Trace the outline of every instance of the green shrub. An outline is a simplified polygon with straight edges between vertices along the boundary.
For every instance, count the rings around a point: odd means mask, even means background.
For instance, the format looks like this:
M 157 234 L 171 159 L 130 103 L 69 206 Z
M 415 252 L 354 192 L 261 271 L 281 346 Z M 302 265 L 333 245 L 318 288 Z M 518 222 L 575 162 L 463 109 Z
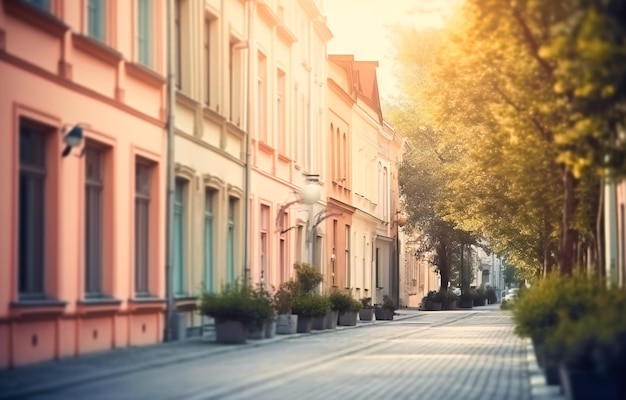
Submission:
M 381 308 L 386 309 L 393 311 L 397 310 L 397 306 L 393 300 L 387 295 L 383 295 L 383 303 L 381 307 Z
M 277 314 L 292 314 L 293 296 L 293 292 L 290 286 L 290 282 L 283 282 L 278 289 L 274 295 L 274 301 L 275 307 Z
M 492 288 L 487 288 L 485 292 L 485 296 L 489 304 L 493 304 L 497 303 L 497 298 L 496 291 Z
M 231 320 L 240 321 L 246 324 L 256 323 L 261 315 L 265 312 L 264 308 L 266 304 L 259 304 L 258 300 L 253 289 L 239 281 L 233 283 L 224 285 L 220 291 L 216 293 L 203 293 L 200 305 L 200 312 L 204 315 L 210 316 L 219 320 Z
M 367 298 L 363 298 L 360 300 L 361 304 L 361 308 L 365 309 L 369 309 L 373 308 L 373 306 L 371 302 L 372 301 L 371 297 L 365 297 Z
M 328 297 L 316 294 L 306 293 L 308 294 L 300 293 L 293 297 L 292 313 L 293 313 L 303 317 L 320 317 L 326 315 L 327 311 L 329 311 L 331 305 Z
M 574 318 L 564 310 L 559 311 L 559 324 L 546 336 L 546 347 L 552 356 L 570 366 L 594 371 L 599 374 L 612 374 L 621 373 L 626 367 L 626 294 L 622 291 L 607 291 L 597 296 L 592 300 L 594 311 L 580 315 Z
M 300 262 L 294 263 L 294 268 L 296 272 L 296 281 L 298 285 L 300 290 L 304 293 L 309 293 L 314 291 L 323 280 L 323 276 L 321 272 L 316 268 L 306 263 Z
M 355 300 L 349 292 L 345 291 L 334 290 L 330 292 L 329 298 L 331 305 L 331 309 L 338 311 L 341 315 L 347 311 L 358 311 L 361 307 L 361 302 Z
M 594 300 L 599 296 L 606 294 L 606 287 L 596 278 L 588 278 L 584 272 L 575 271 L 571 276 L 563 276 L 556 272 L 539 281 L 532 287 L 520 293 L 512 308 L 515 331 L 520 337 L 533 337 L 545 339 L 558 325 L 560 320 L 565 316 L 573 320 L 577 320 L 597 307 Z

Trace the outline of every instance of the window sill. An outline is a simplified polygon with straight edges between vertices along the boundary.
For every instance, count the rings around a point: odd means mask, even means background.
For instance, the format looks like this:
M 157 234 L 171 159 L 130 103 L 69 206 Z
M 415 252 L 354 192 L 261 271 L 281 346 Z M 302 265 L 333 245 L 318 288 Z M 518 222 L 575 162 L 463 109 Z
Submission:
M 100 60 L 111 66 L 116 67 L 119 62 L 123 59 L 123 55 L 106 44 L 88 36 L 76 33 L 72 33 L 72 41 L 75 48 Z
M 68 302 L 56 299 L 48 298 L 42 298 L 40 299 L 27 300 L 22 299 L 10 303 L 11 315 L 14 317 L 53 317 L 62 315 Z
M 55 37 L 62 38 L 65 32 L 70 29 L 66 24 L 51 13 L 40 9 L 38 7 L 30 5 L 22 1 L 16 0 L 7 0 L 3 2 L 5 12 L 10 15 L 34 27 L 50 34 Z
M 77 313 L 82 315 L 91 314 L 89 315 L 98 314 L 113 314 L 119 311 L 122 300 L 113 298 L 105 296 L 99 297 L 89 297 L 82 300 L 77 303 Z
M 197 300 L 199 299 L 195 296 L 191 296 L 181 295 L 179 296 L 175 296 L 174 300 L 176 309 L 178 311 L 195 311 L 198 307 Z
M 138 63 L 128 62 L 128 60 L 125 64 L 126 71 L 128 75 L 146 83 L 151 86 L 157 88 L 161 88 L 166 82 L 166 78 L 162 76 L 153 70 L 149 67 Z
M 143 297 L 136 297 L 128 300 L 129 310 L 137 312 L 148 312 L 161 311 L 165 310 L 166 300 L 162 298 L 149 296 Z

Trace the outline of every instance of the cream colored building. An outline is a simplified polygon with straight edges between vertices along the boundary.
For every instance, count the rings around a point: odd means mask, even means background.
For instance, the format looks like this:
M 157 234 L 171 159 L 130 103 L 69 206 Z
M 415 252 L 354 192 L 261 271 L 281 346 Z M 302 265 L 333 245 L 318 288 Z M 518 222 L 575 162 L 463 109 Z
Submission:
M 349 286 L 356 298 L 371 297 L 374 304 L 382 301 L 382 295 L 378 296 L 380 289 L 377 290 L 376 273 L 376 256 L 377 226 L 380 221 L 377 215 L 378 189 L 377 173 L 378 169 L 378 137 L 379 131 L 382 127 L 383 120 L 379 99 L 376 75 L 377 62 L 354 61 L 353 66 L 353 78 L 355 87 L 356 103 L 353 108 L 352 121 L 352 204 L 356 209 L 353 218 L 352 236 L 353 262 L 351 266 Z
M 311 207 L 294 202 L 310 175 L 316 175 L 324 192 L 325 178 L 323 154 L 324 89 L 326 42 L 332 35 L 322 18 L 321 1 L 249 0 L 175 0 L 176 80 L 177 84 L 175 117 L 176 135 L 174 146 L 176 177 L 173 228 L 173 290 L 177 312 L 187 313 L 187 326 L 193 329 L 202 326 L 202 320 L 194 309 L 199 295 L 204 291 L 217 291 L 226 283 L 246 279 L 253 284 L 263 283 L 271 289 L 293 276 L 294 261 L 310 261 L 312 248 L 307 241 L 309 215 L 324 208 L 324 200 Z M 316 262 L 322 261 L 322 224 L 315 235 L 318 244 Z

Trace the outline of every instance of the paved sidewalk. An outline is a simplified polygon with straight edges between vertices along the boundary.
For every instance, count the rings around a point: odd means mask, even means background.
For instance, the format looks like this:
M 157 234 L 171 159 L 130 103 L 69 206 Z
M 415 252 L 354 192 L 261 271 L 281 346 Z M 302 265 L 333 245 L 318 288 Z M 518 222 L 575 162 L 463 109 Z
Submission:
M 216 343 L 213 335 L 193 337 L 182 341 L 155 344 L 146 346 L 122 348 L 53 361 L 49 361 L 9 370 L 0 371 L 0 399 L 10 399 L 16 397 L 24 397 L 79 383 L 83 383 L 127 374 L 134 371 L 150 369 L 166 365 L 179 363 L 219 354 L 272 344 L 280 341 L 291 340 L 306 336 L 330 333 L 335 330 L 314 331 L 310 333 L 287 335 L 277 335 L 273 338 L 258 340 L 250 340 L 244 345 L 229 345 Z M 378 321 L 366 322 L 357 320 L 357 326 L 337 326 L 336 330 L 352 329 L 367 326 L 389 323 L 393 321 Z M 409 310 L 397 310 L 394 321 L 415 317 L 416 313 Z
M 185 363 L 203 362 L 204 358 L 221 358 L 217 355 L 232 352 L 228 359 L 239 358 L 245 355 L 243 351 L 284 341 L 327 334 L 333 332 L 375 325 L 382 325 L 380 329 L 390 329 L 395 322 L 399 322 L 398 328 L 388 331 L 393 332 L 410 327 L 416 328 L 430 326 L 434 329 L 441 324 L 434 321 L 447 312 L 427 312 L 409 309 L 399 309 L 393 321 L 357 322 L 357 326 L 347 327 L 338 326 L 336 330 L 313 331 L 309 334 L 279 335 L 271 339 L 250 340 L 244 345 L 225 345 L 216 343 L 213 336 L 197 337 L 178 342 L 163 343 L 147 346 L 125 348 L 43 363 L 11 370 L 0 371 L 0 399 L 19 398 L 28 398 L 81 384 L 90 383 L 94 384 L 106 379 L 118 380 L 129 374 L 147 371 L 161 371 L 155 368 Z M 559 400 L 563 399 L 558 386 L 547 386 L 535 360 L 530 341 L 522 346 L 521 358 L 514 362 L 527 371 L 526 397 L 535 400 Z M 491 313 L 500 313 L 498 304 L 468 310 L 452 312 L 454 325 L 463 327 L 467 317 L 476 318 L 490 318 Z M 431 361 L 415 364 L 411 363 L 409 369 L 432 367 Z M 410 361 L 400 349 L 396 363 L 400 363 Z M 416 343 L 428 350 L 428 334 Z M 509 319 L 503 315 L 496 318 L 508 324 Z M 289 351 L 293 351 L 300 346 L 294 342 Z M 415 351 L 422 357 L 427 356 L 423 350 Z M 484 335 L 476 330 L 478 340 Z M 433 336 L 434 341 L 441 340 L 439 336 Z M 473 334 L 466 339 L 472 343 Z M 443 362 L 453 354 L 445 355 Z M 425 373 L 416 370 L 417 375 Z

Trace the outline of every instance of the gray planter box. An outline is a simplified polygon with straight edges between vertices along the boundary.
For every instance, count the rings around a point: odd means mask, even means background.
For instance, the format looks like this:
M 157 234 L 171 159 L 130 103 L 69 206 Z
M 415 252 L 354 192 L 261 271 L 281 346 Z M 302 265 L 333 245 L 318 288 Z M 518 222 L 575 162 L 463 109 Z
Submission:
M 250 326 L 249 330 L 248 339 L 255 340 L 260 340 L 265 338 L 265 330 L 264 326 L 260 327 L 258 327 L 255 323 Z
M 337 324 L 338 320 L 338 311 L 334 310 L 331 310 L 327 312 L 325 319 L 326 325 L 326 329 L 336 329 Z
M 339 315 L 339 318 L 338 325 L 343 326 L 354 326 L 356 325 L 357 317 L 357 312 L 353 311 L 347 311 Z
M 372 321 L 374 316 L 374 310 L 373 308 L 369 308 L 367 309 L 360 309 L 359 312 L 359 319 L 362 321 Z
M 293 334 L 297 333 L 297 329 L 298 315 L 294 314 L 283 314 L 277 315 L 276 322 L 276 334 Z
M 393 320 L 394 311 L 392 310 L 380 308 L 376 308 L 374 309 L 376 320 Z
M 424 310 L 427 311 L 438 311 L 442 310 L 442 303 L 438 302 L 426 301 L 424 305 Z
M 326 315 L 319 317 L 313 317 L 312 320 L 312 330 L 325 330 L 326 328 Z
M 245 324 L 239 321 L 225 320 L 215 320 L 215 326 L 216 340 L 218 343 L 235 344 L 241 344 L 246 343 L 248 337 L 249 329 Z
M 313 319 L 312 317 L 306 317 L 299 315 L 298 314 L 297 327 L 297 333 L 310 333 L 312 329 L 312 325 Z
M 271 338 L 275 337 L 277 329 L 277 325 L 276 320 L 272 320 L 271 322 L 267 322 L 264 326 L 265 336 L 265 338 Z

